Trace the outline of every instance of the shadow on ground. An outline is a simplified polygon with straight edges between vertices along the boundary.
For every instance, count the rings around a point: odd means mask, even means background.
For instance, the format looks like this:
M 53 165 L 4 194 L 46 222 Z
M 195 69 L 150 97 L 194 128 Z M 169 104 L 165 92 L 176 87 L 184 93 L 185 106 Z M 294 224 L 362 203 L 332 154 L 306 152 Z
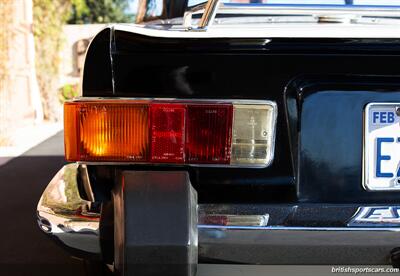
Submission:
M 7 275 L 11 276 L 18 275 L 84 275 L 82 262 L 72 258 L 39 230 L 36 221 L 36 205 L 43 191 L 53 176 L 65 163 L 63 155 L 63 134 L 59 133 L 19 157 L 13 159 L 0 167 L 0 215 L 2 223 L 0 225 L 0 275 Z

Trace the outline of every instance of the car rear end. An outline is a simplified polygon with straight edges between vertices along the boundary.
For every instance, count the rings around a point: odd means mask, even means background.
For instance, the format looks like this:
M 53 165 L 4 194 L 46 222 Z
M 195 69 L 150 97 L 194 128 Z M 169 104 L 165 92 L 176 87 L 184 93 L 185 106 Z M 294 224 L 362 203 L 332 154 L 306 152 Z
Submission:
M 170 26 L 164 23 L 146 26 L 113 25 L 104 29 L 93 39 L 86 55 L 81 97 L 64 105 L 66 159 L 71 162 L 56 175 L 42 196 L 38 206 L 38 221 L 41 229 L 60 242 L 75 255 L 86 259 L 99 260 L 112 266 L 115 272 L 124 275 L 194 275 L 198 263 L 229 264 L 398 264 L 400 219 L 397 143 L 400 118 L 400 38 L 396 24 L 377 24 L 369 28 L 362 24 L 334 24 L 315 22 L 311 25 L 279 23 L 271 26 L 222 25 L 207 29 Z

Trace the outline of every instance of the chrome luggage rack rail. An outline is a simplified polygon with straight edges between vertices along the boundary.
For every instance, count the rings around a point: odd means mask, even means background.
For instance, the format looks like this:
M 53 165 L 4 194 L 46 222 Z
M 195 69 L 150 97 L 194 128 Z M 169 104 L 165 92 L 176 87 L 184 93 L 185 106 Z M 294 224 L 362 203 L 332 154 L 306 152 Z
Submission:
M 228 3 L 224 3 L 220 0 L 208 0 L 207 2 L 191 7 L 185 12 L 183 20 L 184 26 L 188 31 L 206 31 L 212 25 L 217 14 L 234 15 L 260 16 L 275 15 L 312 16 L 324 22 L 337 22 L 339 17 L 345 20 L 373 17 L 382 18 L 393 18 L 400 19 L 400 6 L 364 6 L 348 4 L 344 5 L 291 5 L 269 4 L 250 4 Z M 192 24 L 193 15 L 202 15 L 196 26 Z

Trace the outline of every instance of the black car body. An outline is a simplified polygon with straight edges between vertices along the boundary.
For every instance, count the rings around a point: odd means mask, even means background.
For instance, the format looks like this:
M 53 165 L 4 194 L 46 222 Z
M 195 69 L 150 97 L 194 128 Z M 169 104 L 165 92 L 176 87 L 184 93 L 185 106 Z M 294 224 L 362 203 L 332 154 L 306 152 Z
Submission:
M 98 259 L 114 266 L 116 272 L 126 275 L 194 274 L 197 263 L 251 264 L 397 264 L 400 194 L 396 189 L 372 191 L 365 186 L 365 107 L 372 103 L 389 103 L 400 106 L 400 34 L 394 13 L 399 10 L 379 8 L 352 8 L 358 19 L 337 16 L 344 8 L 328 6 L 316 11 L 301 7 L 302 15 L 297 17 L 299 9 L 288 8 L 286 16 L 294 19 L 292 23 L 283 22 L 274 9 L 267 10 L 268 20 L 276 22 L 254 25 L 252 21 L 266 16 L 263 10 L 255 18 L 235 6 L 225 6 L 228 16 L 217 17 L 221 23 L 208 26 L 213 17 L 207 18 L 207 14 L 218 8 L 218 1 L 209 1 L 202 19 L 196 20 L 197 8 L 184 16 L 185 4 L 171 1 L 155 21 L 138 25 L 112 25 L 104 29 L 93 39 L 87 52 L 84 70 L 81 100 L 138 99 L 178 99 L 182 101 L 270 101 L 276 104 L 277 115 L 273 163 L 263 168 L 220 167 L 106 162 L 80 162 L 67 165 L 49 185 L 38 206 L 39 224 L 43 230 L 60 241 L 77 256 Z M 60 182 L 75 191 L 64 197 L 72 201 L 60 202 Z M 51 197 L 51 190 L 57 190 L 58 195 Z M 184 25 L 189 15 L 192 24 Z M 364 23 L 372 18 L 380 22 Z M 166 185 L 173 190 L 166 192 Z

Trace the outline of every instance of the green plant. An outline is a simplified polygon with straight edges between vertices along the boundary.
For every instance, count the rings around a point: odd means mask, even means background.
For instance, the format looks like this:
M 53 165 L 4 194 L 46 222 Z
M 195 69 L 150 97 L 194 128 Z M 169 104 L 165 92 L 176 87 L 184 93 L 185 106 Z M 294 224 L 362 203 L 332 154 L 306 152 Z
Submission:
M 72 7 L 68 23 L 73 24 L 96 23 L 128 22 L 133 22 L 133 16 L 126 13 L 129 6 L 129 0 L 72 0 Z
M 59 99 L 61 103 L 63 103 L 68 100 L 72 99 L 78 96 L 79 94 L 79 89 L 77 84 L 65 84 L 59 91 Z
M 68 18 L 71 7 L 71 0 L 33 0 L 33 7 L 34 23 L 33 27 L 35 42 L 36 58 L 35 58 L 37 78 L 41 93 L 45 119 L 58 120 L 59 101 L 57 95 L 57 90 L 59 71 L 59 67 L 61 60 L 59 53 L 63 45 L 62 29 Z

